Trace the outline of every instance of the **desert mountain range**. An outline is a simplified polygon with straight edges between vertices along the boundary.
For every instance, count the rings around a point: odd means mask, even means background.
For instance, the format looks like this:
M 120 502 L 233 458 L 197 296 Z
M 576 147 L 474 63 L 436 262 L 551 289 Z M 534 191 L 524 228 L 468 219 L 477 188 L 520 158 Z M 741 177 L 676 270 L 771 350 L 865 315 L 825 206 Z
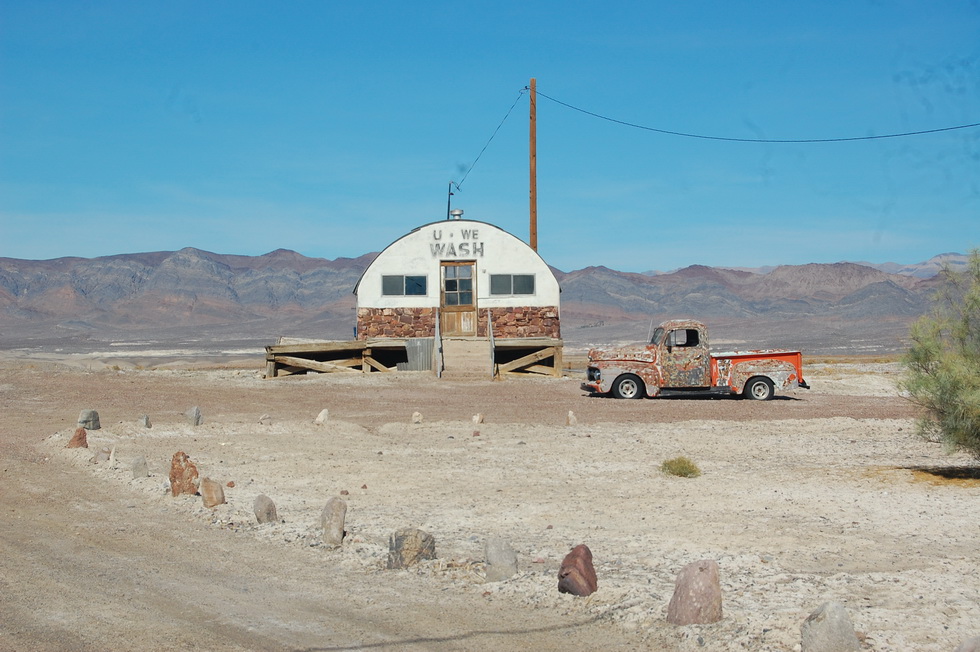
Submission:
M 308 257 L 283 249 L 259 256 L 228 255 L 187 248 L 178 251 L 126 254 L 95 258 L 62 258 L 42 261 L 0 258 L 0 342 L 5 348 L 57 346 L 82 349 L 129 342 L 256 346 L 273 343 L 279 335 L 325 339 L 350 339 L 353 334 L 355 300 L 351 289 L 377 254 L 332 260 Z M 697 265 L 667 273 L 626 273 L 598 266 L 567 272 L 554 270 L 562 288 L 562 334 L 569 349 L 646 340 L 651 323 L 670 317 L 694 317 L 709 323 L 716 348 L 799 348 L 812 353 L 876 353 L 900 351 L 911 321 L 926 311 L 938 283 L 936 273 L 942 264 L 962 265 L 966 256 L 945 254 L 915 265 L 846 263 L 798 265 L 756 269 L 725 269 Z

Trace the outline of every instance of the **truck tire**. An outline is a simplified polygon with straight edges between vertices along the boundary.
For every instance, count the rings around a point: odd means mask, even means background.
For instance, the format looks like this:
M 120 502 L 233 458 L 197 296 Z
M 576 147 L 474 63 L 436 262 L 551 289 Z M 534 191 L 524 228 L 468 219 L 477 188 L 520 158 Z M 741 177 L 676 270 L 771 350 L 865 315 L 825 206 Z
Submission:
M 616 378 L 611 389 L 611 393 L 615 398 L 628 399 L 635 399 L 642 398 L 645 392 L 644 384 L 640 378 L 632 374 L 623 374 Z
M 751 378 L 745 383 L 742 396 L 749 399 L 762 401 L 771 400 L 774 396 L 775 392 L 773 383 L 769 378 L 760 376 Z

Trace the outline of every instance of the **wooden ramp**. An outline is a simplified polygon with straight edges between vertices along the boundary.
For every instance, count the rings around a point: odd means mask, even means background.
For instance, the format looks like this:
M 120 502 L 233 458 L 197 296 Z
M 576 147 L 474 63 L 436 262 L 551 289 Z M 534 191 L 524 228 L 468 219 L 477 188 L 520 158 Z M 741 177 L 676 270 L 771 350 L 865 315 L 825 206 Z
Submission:
M 503 377 L 509 374 L 534 374 L 561 377 L 563 372 L 563 340 L 555 338 L 494 338 L 494 366 L 497 377 Z
M 417 348 L 410 345 L 406 339 L 384 338 L 369 340 L 340 341 L 292 340 L 281 337 L 278 344 L 266 346 L 266 378 L 275 378 L 299 373 L 316 372 L 322 373 L 345 372 L 349 373 L 388 372 L 410 367 L 410 353 Z M 427 364 L 417 365 L 432 370 L 431 357 Z M 427 348 L 431 353 L 431 345 Z
M 278 344 L 266 346 L 266 379 L 305 373 L 362 373 L 404 371 L 424 371 L 454 378 L 501 378 L 511 374 L 533 374 L 561 377 L 563 340 L 550 338 L 511 338 L 490 340 L 486 338 L 444 338 L 442 351 L 436 352 L 433 338 L 386 338 L 346 341 L 303 340 L 280 338 Z M 443 363 L 442 369 L 437 369 L 437 360 Z

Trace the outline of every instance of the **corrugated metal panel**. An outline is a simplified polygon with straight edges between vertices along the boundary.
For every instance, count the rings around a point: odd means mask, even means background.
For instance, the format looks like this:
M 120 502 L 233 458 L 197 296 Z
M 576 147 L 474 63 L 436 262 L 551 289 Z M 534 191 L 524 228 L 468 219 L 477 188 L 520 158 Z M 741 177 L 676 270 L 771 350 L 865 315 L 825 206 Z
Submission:
M 406 349 L 408 360 L 405 370 L 412 371 L 431 371 L 433 367 L 434 338 L 411 338 L 406 341 Z M 401 364 L 398 369 L 401 370 Z

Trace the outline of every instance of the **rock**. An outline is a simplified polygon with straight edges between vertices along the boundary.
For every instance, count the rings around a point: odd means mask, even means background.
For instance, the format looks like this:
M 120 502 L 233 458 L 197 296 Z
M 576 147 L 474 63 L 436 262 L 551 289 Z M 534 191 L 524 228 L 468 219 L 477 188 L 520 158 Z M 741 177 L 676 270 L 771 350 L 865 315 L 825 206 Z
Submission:
M 323 530 L 323 541 L 325 545 L 332 546 L 341 546 L 345 532 L 344 528 L 347 508 L 347 504 L 343 499 L 336 497 L 332 497 L 327 502 L 321 513 L 320 524 Z
M 980 636 L 976 636 L 961 643 L 953 652 L 980 652 Z
M 185 412 L 185 416 L 189 424 L 193 426 L 198 426 L 203 424 L 204 420 L 201 411 L 199 407 L 196 406 Z
M 585 544 L 580 544 L 572 549 L 562 561 L 558 575 L 558 589 L 560 593 L 568 593 L 578 596 L 589 596 L 597 590 L 597 577 L 594 569 L 591 550 Z
M 201 480 L 199 491 L 202 497 L 203 503 L 205 508 L 212 508 L 218 505 L 226 503 L 222 486 L 219 482 L 206 477 Z
M 90 462 L 97 464 L 110 461 L 113 452 L 109 449 L 104 447 L 95 453 L 95 454 L 90 460 Z
M 508 579 L 516 574 L 518 570 L 517 554 L 507 541 L 497 538 L 490 538 L 485 543 L 486 581 L 491 582 L 496 582 Z
M 278 522 L 278 518 L 275 505 L 271 498 L 261 493 L 255 500 L 253 504 L 253 509 L 256 519 L 259 524 L 274 522 Z
M 472 421 L 474 424 L 480 424 L 484 423 L 484 414 L 480 413 L 478 413 L 474 415 L 473 414 Z
M 419 412 L 417 411 L 412 414 L 412 423 L 415 424 L 421 424 L 423 420 L 423 415 Z
M 149 475 L 148 465 L 145 457 L 141 456 L 134 460 L 131 467 L 133 479 L 138 479 L 148 477 Z
M 318 425 L 322 425 L 328 421 L 329 415 L 329 411 L 327 408 L 323 408 L 314 420 L 314 424 Z
M 183 494 L 195 495 L 198 491 L 199 477 L 198 470 L 196 466 L 183 451 L 179 451 L 173 455 L 169 478 L 173 497 Z
M 148 415 L 141 415 L 138 420 L 138 424 L 142 427 L 147 429 L 152 428 L 152 424 Z
M 87 409 L 81 411 L 78 420 L 77 425 L 88 430 L 96 430 L 100 429 L 100 421 L 98 412 L 95 410 Z
M 263 414 L 258 421 L 259 424 L 268 426 L 272 424 L 272 418 L 267 414 Z
M 573 411 L 569 410 L 566 419 L 566 426 L 572 426 L 577 425 L 577 419 Z
M 87 432 L 85 428 L 80 425 L 75 431 L 69 442 L 67 443 L 66 448 L 88 448 L 87 436 Z
M 675 625 L 706 624 L 717 622 L 722 619 L 722 598 L 718 563 L 712 560 L 702 560 L 686 565 L 677 576 L 673 595 L 668 606 L 667 621 Z
M 389 549 L 387 564 L 387 569 L 402 569 L 417 565 L 421 560 L 435 559 L 436 555 L 435 548 L 435 540 L 433 536 L 422 530 L 413 528 L 402 528 L 389 536 Z
M 801 652 L 850 652 L 860 650 L 860 643 L 857 637 L 850 619 L 844 606 L 835 602 L 826 602 L 808 616 L 801 628 Z

